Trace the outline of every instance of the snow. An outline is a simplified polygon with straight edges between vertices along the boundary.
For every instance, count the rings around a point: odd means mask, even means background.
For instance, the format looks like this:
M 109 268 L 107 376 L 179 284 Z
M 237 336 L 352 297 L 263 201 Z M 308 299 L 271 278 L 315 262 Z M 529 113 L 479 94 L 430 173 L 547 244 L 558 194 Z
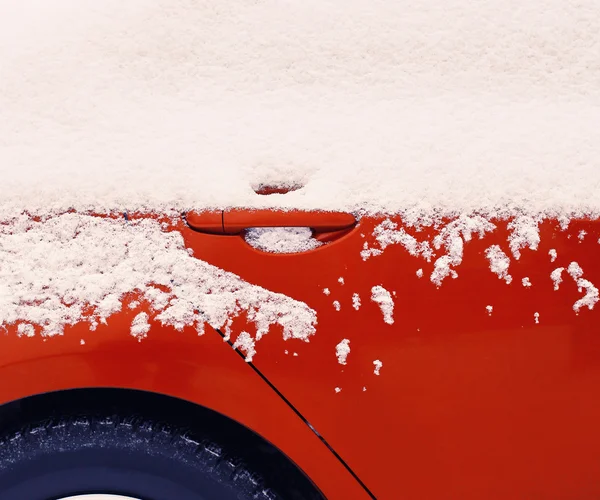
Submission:
M 599 299 L 599 293 L 598 288 L 594 286 L 591 282 L 583 278 L 584 271 L 577 262 L 571 262 L 567 269 L 567 271 L 576 283 L 580 293 L 585 289 L 586 292 L 584 296 L 575 302 L 572 308 L 577 314 L 582 307 L 586 307 L 590 310 L 592 310 Z
M 149 320 L 180 329 L 193 326 L 200 335 L 203 331 L 205 322 L 216 328 L 223 328 L 228 336 L 232 319 L 243 314 L 256 326 L 256 340 L 269 331 L 270 326 L 276 324 L 282 327 L 284 339 L 298 339 L 306 341 L 315 333 L 316 313 L 304 303 L 245 282 L 236 276 L 192 257 L 187 252 L 180 232 L 163 229 L 158 222 L 148 219 L 129 221 L 95 217 L 78 214 L 65 214 L 39 221 L 24 215 L 9 225 L 0 225 L 0 324 L 29 323 L 40 325 L 42 336 L 61 335 L 65 327 L 83 321 L 89 322 L 92 329 L 122 309 L 122 301 L 126 294 L 134 294 L 137 302 L 149 304 L 149 313 L 138 313 L 131 326 L 131 334 L 142 340 L 149 332 Z
M 0 3 L 0 169 L 0 219 L 23 211 L 139 209 L 160 211 L 247 205 L 397 212 L 427 216 L 457 213 L 596 213 L 600 209 L 598 124 L 600 117 L 600 4 L 595 0 L 541 0 L 525 4 L 516 0 L 426 0 L 399 2 L 377 0 L 287 1 L 209 0 L 194 3 L 184 0 L 54 0 L 13 0 Z M 251 188 L 273 182 L 305 186 L 285 195 L 257 196 Z
M 350 340 L 346 339 L 341 340 L 336 346 L 336 356 L 340 365 L 346 365 L 348 355 L 350 352 Z
M 357 293 L 353 293 L 352 298 L 352 305 L 354 309 L 358 311 L 360 309 L 361 305 L 360 295 Z
M 35 329 L 33 325 L 24 323 L 20 323 L 17 328 L 18 335 L 21 336 L 33 337 L 35 334 Z
M 512 278 L 508 271 L 510 264 L 510 259 L 502 250 L 499 245 L 491 245 L 485 252 L 485 254 L 490 263 L 490 269 L 493 273 L 497 274 L 499 279 L 504 279 L 508 285 L 512 282 Z
M 273 253 L 292 253 L 308 251 L 317 248 L 324 243 L 312 237 L 312 230 L 307 227 L 274 227 L 272 228 L 251 228 L 246 231 L 245 236 L 246 242 L 256 249 Z
M 593 283 L 588 280 L 583 278 L 584 272 L 580 265 L 576 262 L 571 262 L 566 271 L 576 284 L 580 293 L 585 290 L 585 295 L 576 301 L 573 305 L 573 309 L 577 314 L 582 307 L 586 307 L 591 311 L 600 298 L 600 294 L 598 289 Z M 560 285 L 562 282 L 562 273 L 565 269 L 561 267 L 553 270 L 550 276 L 554 283 L 554 291 L 558 290 Z
M 150 325 L 148 322 L 149 315 L 144 312 L 140 312 L 134 319 L 132 322 L 130 332 L 132 336 L 136 338 L 140 341 L 146 337 L 150 329 Z
M 554 284 L 554 289 L 555 291 L 559 290 L 559 287 L 563 280 L 562 277 L 562 273 L 564 270 L 563 266 L 555 269 L 551 272 L 550 277 L 552 280 Z
M 394 323 L 393 315 L 394 307 L 394 303 L 390 292 L 380 285 L 372 286 L 371 293 L 371 300 L 376 303 L 379 307 L 383 315 L 384 322 L 390 325 Z
M 436 250 L 438 250 L 443 247 L 447 253 L 439 258 L 434 262 L 434 270 L 431 275 L 430 280 L 439 287 L 444 279 L 450 275 L 455 278 L 459 275 L 453 268 L 458 266 L 462 263 L 464 244 L 472 239 L 473 234 L 477 234 L 480 239 L 488 232 L 493 232 L 496 226 L 481 216 L 467 216 L 463 214 L 455 220 L 445 225 L 437 235 L 433 238 L 433 244 Z
M 376 375 L 380 375 L 380 369 L 382 368 L 383 364 L 380 360 L 376 360 L 372 362 L 375 367 L 374 370 L 374 374 Z
M 373 234 L 378 244 L 379 248 L 370 248 L 366 241 L 360 256 L 365 260 L 373 256 L 380 255 L 389 245 L 399 244 L 407 250 L 411 256 L 423 256 L 428 262 L 432 258 L 433 252 L 428 242 L 419 242 L 412 236 L 407 233 L 403 228 L 399 228 L 397 223 L 391 221 L 387 219 L 382 222 L 374 229 Z
M 520 251 L 524 248 L 528 248 L 532 250 L 536 250 L 540 241 L 538 222 L 533 217 L 525 216 L 518 216 L 508 224 L 508 228 L 511 232 L 508 239 L 510 248 L 515 259 L 519 260 L 521 255 Z
M 252 362 L 253 357 L 256 353 L 255 346 L 255 340 L 248 332 L 242 331 L 238 336 L 236 340 L 232 346 L 235 349 L 239 349 L 246 353 L 245 362 Z

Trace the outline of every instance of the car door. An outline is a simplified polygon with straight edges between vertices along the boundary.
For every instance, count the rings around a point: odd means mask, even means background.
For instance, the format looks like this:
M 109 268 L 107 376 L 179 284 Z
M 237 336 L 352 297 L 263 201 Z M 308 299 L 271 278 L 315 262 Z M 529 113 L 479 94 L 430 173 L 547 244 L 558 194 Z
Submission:
M 591 498 L 599 495 L 600 441 L 598 392 L 600 388 L 600 344 L 596 285 L 600 280 L 600 267 L 597 262 L 599 230 L 597 222 L 574 221 L 567 227 L 551 220 L 487 220 L 471 216 L 420 226 L 407 224 L 399 217 L 363 217 L 353 229 L 330 233 L 327 244 L 304 252 L 281 254 L 254 249 L 244 239 L 243 226 L 230 235 L 218 235 L 196 230 L 184 230 L 184 239 L 196 257 L 241 276 L 245 280 L 304 302 L 317 313 L 316 333 L 305 340 L 285 340 L 275 328 L 257 340 L 252 363 L 340 457 L 375 498 Z M 244 331 L 252 332 L 243 316 L 231 323 L 231 343 Z M 269 223 L 275 225 L 301 225 L 302 220 L 287 215 Z M 263 217 L 248 218 L 246 225 L 262 225 Z

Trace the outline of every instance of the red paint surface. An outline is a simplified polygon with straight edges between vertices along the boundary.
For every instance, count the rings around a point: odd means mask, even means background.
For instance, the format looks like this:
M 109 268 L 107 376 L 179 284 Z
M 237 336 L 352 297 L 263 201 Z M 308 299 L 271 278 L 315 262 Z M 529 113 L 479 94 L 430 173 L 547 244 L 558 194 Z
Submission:
M 504 222 L 494 232 L 465 244 L 465 256 L 457 279 L 447 278 L 439 289 L 428 280 L 434 264 L 412 256 L 399 245 L 389 246 L 382 255 L 363 261 L 359 253 L 379 220 L 363 220 L 358 227 L 330 244 L 302 254 L 276 255 L 255 251 L 239 237 L 198 234 L 180 225 L 187 244 L 198 258 L 235 273 L 250 282 L 308 303 L 318 314 L 317 332 L 308 342 L 284 341 L 276 328 L 257 343 L 256 366 L 274 383 L 336 450 L 378 498 L 443 499 L 584 499 L 600 497 L 600 306 L 576 314 L 571 307 L 583 294 L 565 272 L 559 291 L 554 291 L 550 271 L 576 260 L 584 270 L 584 278 L 600 286 L 599 244 L 600 224 L 574 221 L 565 232 L 552 222 L 543 223 L 539 250 L 523 249 L 520 261 L 511 257 L 510 286 L 491 272 L 483 251 L 496 243 L 510 256 Z M 139 343 L 128 334 L 133 313 L 123 312 L 93 333 L 78 325 L 59 339 L 19 338 L 12 332 L 3 337 L 0 352 L 1 401 L 7 401 L 30 394 L 71 387 L 118 386 L 150 390 L 188 399 L 228 415 L 266 437 L 302 467 L 329 498 L 364 498 L 364 492 L 314 435 L 221 339 L 211 330 L 202 337 L 153 326 L 148 338 Z M 369 299 L 374 284 L 396 292 L 393 326 L 385 324 L 378 306 Z M 350 339 L 351 351 L 345 366 L 338 364 L 334 347 L 344 338 Z M 360 293 L 362 305 L 359 311 L 352 309 L 352 293 Z M 243 318 L 233 322 L 233 337 L 246 326 Z M 373 360 L 383 361 L 380 377 L 373 374 Z M 548 249 L 555 248 L 559 258 L 551 264 Z M 583 243 L 576 237 L 582 228 L 588 233 Z M 521 286 L 523 276 L 531 279 L 531 288 Z M 414 272 L 421 267 L 425 274 L 420 280 Z M 338 313 L 332 305 L 335 299 L 342 305 Z M 535 324 L 534 313 L 539 312 L 539 324 Z M 494 306 L 490 317 L 485 306 Z

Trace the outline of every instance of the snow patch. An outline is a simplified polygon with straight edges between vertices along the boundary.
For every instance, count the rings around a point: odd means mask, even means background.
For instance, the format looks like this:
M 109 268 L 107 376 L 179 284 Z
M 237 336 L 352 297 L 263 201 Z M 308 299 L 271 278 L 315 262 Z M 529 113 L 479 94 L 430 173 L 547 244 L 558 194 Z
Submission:
M 415 238 L 407 233 L 403 228 L 399 228 L 398 224 L 387 219 L 375 227 L 373 234 L 380 248 L 370 248 L 366 241 L 360 254 L 364 261 L 373 256 L 381 255 L 386 248 L 391 245 L 399 244 L 403 247 L 413 256 L 422 256 L 429 262 L 433 256 L 433 252 L 428 241 L 420 242 Z
M 520 251 L 525 248 L 528 248 L 532 250 L 537 250 L 540 240 L 538 221 L 529 216 L 518 216 L 508 224 L 508 229 L 511 231 L 508 238 L 509 246 L 515 259 L 519 260 L 521 255 Z
M 256 341 L 267 332 L 272 324 L 282 326 L 284 339 L 298 339 L 306 341 L 315 333 L 316 313 L 303 303 L 243 281 L 237 276 L 189 256 L 180 233 L 176 231 L 164 231 L 158 222 L 148 219 L 126 221 L 75 214 L 65 214 L 40 221 L 24 216 L 18 224 L 0 226 L 0 325 L 14 324 L 20 321 L 40 325 L 42 336 L 61 335 L 65 326 L 87 321 L 92 329 L 120 310 L 125 296 L 132 293 L 149 305 L 149 313 L 139 313 L 133 321 L 131 333 L 141 340 L 148 332 L 148 319 L 177 328 L 192 327 L 202 333 L 205 322 L 216 328 L 225 328 L 227 336 L 232 318 L 244 314 L 256 327 Z
M 497 275 L 499 279 L 504 279 L 507 284 L 512 283 L 512 277 L 507 273 L 510 265 L 510 259 L 502 250 L 499 245 L 493 245 L 486 249 L 485 254 L 490 263 L 490 270 Z
M 554 289 L 555 291 L 559 290 L 560 285 L 563 281 L 562 276 L 562 272 L 564 271 L 564 267 L 560 267 L 555 269 L 551 272 L 550 277 L 552 280 L 554 285 Z
M 380 376 L 380 369 L 382 368 L 383 364 L 380 360 L 376 360 L 372 362 L 375 367 L 374 370 L 374 374 L 378 376 L 379 374 Z
M 350 340 L 344 338 L 340 343 L 336 345 L 336 356 L 340 365 L 346 365 L 348 355 L 350 352 Z
M 394 323 L 393 315 L 394 307 L 394 303 L 390 292 L 380 285 L 378 285 L 371 288 L 371 300 L 376 303 L 379 307 L 382 313 L 384 318 L 384 322 L 390 325 Z
M 449 276 L 455 279 L 458 275 L 454 268 L 461 264 L 463 259 L 464 243 L 472 239 L 473 234 L 477 234 L 480 239 L 488 232 L 492 232 L 496 226 L 481 216 L 473 216 L 461 215 L 459 218 L 449 223 L 443 227 L 439 234 L 434 237 L 433 244 L 436 249 L 445 248 L 446 254 L 438 258 L 434 263 L 434 270 L 431 275 L 430 280 L 439 287 L 444 279 Z
M 150 325 L 148 322 L 149 316 L 146 312 L 141 312 L 137 315 L 136 315 L 132 322 L 130 330 L 131 335 L 136 338 L 140 341 L 146 337 L 150 329 Z
M 249 228 L 245 234 L 245 239 L 248 244 L 259 250 L 272 253 L 294 253 L 303 252 L 317 248 L 323 244 L 323 243 L 313 237 L 311 228 L 305 227 L 270 227 L 268 228 Z
M 33 325 L 24 323 L 20 323 L 17 328 L 18 335 L 21 336 L 33 337 L 35 334 L 35 329 Z
M 256 353 L 255 346 L 255 341 L 252 337 L 248 332 L 242 331 L 238 336 L 235 342 L 233 343 L 232 348 L 240 350 L 246 354 L 245 359 L 246 362 L 251 362 L 253 358 Z

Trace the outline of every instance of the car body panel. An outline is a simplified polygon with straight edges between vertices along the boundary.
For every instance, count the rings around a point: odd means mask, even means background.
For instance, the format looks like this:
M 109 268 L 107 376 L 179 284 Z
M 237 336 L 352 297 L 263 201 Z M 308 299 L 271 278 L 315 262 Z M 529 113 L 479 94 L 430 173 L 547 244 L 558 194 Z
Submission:
M 447 277 L 439 288 L 428 279 L 435 265 L 394 244 L 379 255 L 365 260 L 360 256 L 365 241 L 374 246 L 373 230 L 384 218 L 363 219 L 355 231 L 326 247 L 295 255 L 273 255 L 251 249 L 241 238 L 230 238 L 212 246 L 204 235 L 185 233 L 186 241 L 202 259 L 236 273 L 248 281 L 306 302 L 318 312 L 317 334 L 307 343 L 295 345 L 272 333 L 259 340 L 253 363 L 306 417 L 378 498 L 499 498 L 594 498 L 600 495 L 600 433 L 597 426 L 600 416 L 600 345 L 598 309 L 574 312 L 573 305 L 583 294 L 565 270 L 560 288 L 555 292 L 550 272 L 578 261 L 589 281 L 600 284 L 598 222 L 575 221 L 565 230 L 555 221 L 546 221 L 539 226 L 541 240 L 536 251 L 524 247 L 518 260 L 510 254 L 508 221 L 495 221 L 495 231 L 465 243 L 463 263 L 456 267 L 458 278 Z M 497 243 L 511 259 L 511 284 L 492 273 L 484 250 Z M 386 324 L 377 304 L 370 300 L 371 288 L 378 284 L 395 293 L 394 324 Z M 335 346 L 343 339 L 349 339 L 351 350 L 345 366 L 337 362 Z M 423 239 L 440 231 L 428 228 L 412 234 Z M 357 311 L 352 307 L 352 294 L 359 293 L 363 305 Z M 234 333 L 246 328 L 242 318 L 232 323 Z M 379 376 L 374 374 L 373 360 L 383 361 Z M 548 254 L 552 247 L 559 254 L 555 263 Z M 422 268 L 425 276 L 418 278 L 415 271 Z M 334 300 L 341 302 L 339 311 L 332 305 Z M 578 237 L 583 229 L 587 234 L 583 240 Z M 521 284 L 526 276 L 532 286 Z M 494 306 L 490 315 L 485 307 Z
M 243 360 L 215 331 L 208 327 L 201 338 L 192 328 L 181 331 L 154 324 L 149 337 L 140 342 L 129 334 L 131 323 L 136 313 L 125 307 L 123 311 L 110 317 L 105 325 L 101 324 L 92 332 L 87 324 L 79 324 L 66 330 L 64 335 L 44 339 L 40 337 L 19 337 L 11 326 L 3 337 L 0 352 L 0 404 L 43 393 L 78 388 L 124 388 L 164 394 L 202 405 L 237 421 L 262 436 L 289 456 L 318 486 L 326 497 L 369 498 L 359 484 L 321 441 L 292 410 Z
M 257 342 L 253 364 L 301 414 L 377 498 L 469 499 L 592 498 L 600 497 L 600 433 L 597 426 L 600 416 L 600 345 L 598 309 L 574 311 L 572 306 L 583 294 L 565 270 L 558 291 L 549 276 L 554 269 L 578 262 L 590 283 L 600 284 L 600 266 L 598 262 L 600 223 L 574 220 L 565 230 L 556 220 L 539 224 L 540 242 L 537 249 L 522 248 L 519 260 L 511 255 L 509 221 L 495 221 L 496 229 L 464 243 L 464 255 L 455 280 L 449 275 L 438 288 L 429 278 L 435 262 L 416 257 L 400 244 L 390 245 L 380 254 L 364 259 L 363 247 L 377 248 L 376 229 L 385 217 L 364 217 L 354 229 L 320 248 L 297 254 L 271 254 L 251 248 L 242 237 L 199 233 L 187 227 L 182 219 L 174 224 L 195 257 L 234 273 L 249 282 L 306 303 L 317 312 L 317 332 L 306 342 L 297 339 L 285 340 L 276 326 Z M 148 337 L 140 341 L 128 333 L 135 313 L 125 306 L 134 296 L 127 297 L 122 311 L 92 332 L 87 324 L 75 325 L 59 337 L 18 337 L 14 327 L 8 327 L 0 352 L 1 403 L 39 393 L 80 387 L 120 387 L 157 392 L 192 401 L 237 420 L 273 443 L 302 468 L 329 499 L 370 497 L 315 433 L 261 377 L 210 327 L 201 338 L 191 328 L 180 332 L 153 322 Z M 491 271 L 485 252 L 493 244 L 511 256 L 509 284 Z M 393 324 L 386 323 L 378 305 L 370 299 L 372 287 L 378 285 L 394 293 Z M 431 240 L 443 226 L 405 229 L 419 240 Z M 349 339 L 351 349 L 345 364 L 339 364 L 335 348 L 342 339 Z M 232 341 L 240 331 L 255 331 L 242 315 L 231 323 Z M 360 294 L 361 308 L 353 309 L 352 294 Z M 379 375 L 374 374 L 374 360 L 383 362 Z M 548 250 L 555 249 L 558 257 L 553 263 Z M 521 284 L 526 276 L 532 286 Z M 402 227 L 400 217 L 391 220 Z

